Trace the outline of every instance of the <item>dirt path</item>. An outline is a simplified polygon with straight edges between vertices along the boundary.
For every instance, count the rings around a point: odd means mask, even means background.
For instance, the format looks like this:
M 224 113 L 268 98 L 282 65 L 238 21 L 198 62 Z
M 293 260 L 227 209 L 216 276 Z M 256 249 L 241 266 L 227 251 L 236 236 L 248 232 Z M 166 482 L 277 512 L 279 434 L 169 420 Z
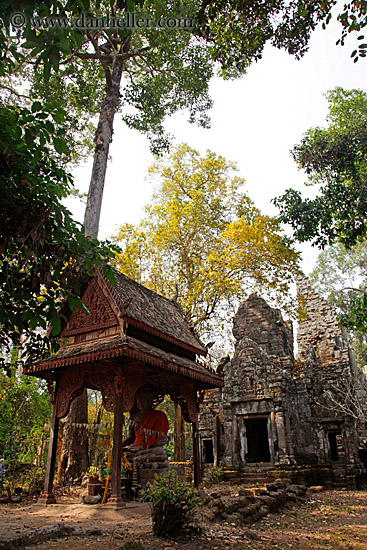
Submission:
M 280 513 L 272 514 L 249 527 L 240 528 L 229 525 L 204 522 L 202 534 L 191 535 L 178 541 L 164 541 L 153 537 L 151 530 L 151 523 L 148 504 L 131 503 L 123 510 L 119 512 L 112 510 L 79 504 L 79 500 L 63 497 L 57 505 L 44 506 L 12 504 L 0 505 L 0 536 L 9 536 L 37 527 L 51 526 L 58 522 L 63 522 L 81 527 L 84 533 L 93 528 L 95 534 L 68 537 L 49 541 L 33 546 L 27 546 L 28 550 L 66 550 L 80 548 L 98 550 L 117 550 L 127 541 L 140 541 L 146 550 L 270 550 L 278 549 L 311 550 L 331 549 L 336 550 L 367 550 L 367 491 L 350 492 L 344 491 L 326 491 L 321 493 L 309 494 L 304 504 L 285 509 Z

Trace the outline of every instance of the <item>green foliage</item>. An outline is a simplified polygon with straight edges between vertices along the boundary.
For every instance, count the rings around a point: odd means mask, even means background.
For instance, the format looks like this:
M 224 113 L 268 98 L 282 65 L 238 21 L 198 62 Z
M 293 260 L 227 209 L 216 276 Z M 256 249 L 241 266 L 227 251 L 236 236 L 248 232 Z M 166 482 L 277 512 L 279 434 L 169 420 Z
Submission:
M 349 300 L 349 312 L 341 315 L 341 323 L 348 329 L 354 331 L 358 331 L 361 335 L 366 336 L 367 334 L 367 295 L 365 290 L 358 294 L 355 293 L 350 295 Z M 364 341 L 364 346 L 359 346 L 364 354 L 364 363 L 365 365 L 367 355 L 366 348 L 366 344 Z
M 318 24 L 322 24 L 324 29 L 333 16 L 332 10 L 337 3 L 336 0 L 327 1 L 321 0 L 314 1 L 294 0 L 256 0 L 249 2 L 238 0 L 204 0 L 201 4 L 197 15 L 198 23 L 198 34 L 206 38 L 213 46 L 211 53 L 214 60 L 220 63 L 224 76 L 235 76 L 251 63 L 261 58 L 265 45 L 269 43 L 280 49 L 285 49 L 298 59 L 307 51 L 310 37 Z M 358 33 L 367 25 L 367 1 L 353 0 L 343 6 L 337 18 L 341 25 L 341 33 L 337 44 L 344 45 L 346 36 L 350 33 Z M 367 45 L 363 35 L 358 35 L 359 44 L 352 54 L 355 62 L 360 57 L 365 57 Z
M 213 62 L 210 55 L 210 48 L 205 41 L 194 38 L 193 34 L 182 29 L 174 31 L 152 27 L 136 29 L 107 29 L 97 32 L 86 29 L 65 28 L 31 29 L 29 25 L 18 31 L 18 40 L 8 39 L 5 24 L 0 39 L 0 52 L 3 56 L 0 60 L 0 75 L 13 76 L 30 64 L 35 69 L 36 75 L 33 79 L 32 96 L 45 99 L 63 97 L 69 114 L 68 122 L 75 155 L 79 148 L 82 153 L 88 152 L 90 133 L 83 123 L 101 108 L 101 90 L 111 91 L 120 84 L 116 68 L 123 58 L 124 79 L 119 101 L 125 123 L 130 127 L 147 134 L 155 153 L 167 148 L 170 138 L 164 132 L 163 119 L 180 109 L 188 110 L 189 120 L 207 128 L 209 121 L 206 112 L 212 104 L 208 94 L 208 85 L 213 72 Z M 108 15 L 112 18 L 122 18 L 133 9 L 137 16 L 157 20 L 162 16 L 171 18 L 194 17 L 198 4 L 193 0 L 165 2 L 158 0 L 135 3 L 85 2 L 84 13 L 98 17 Z M 60 14 L 74 21 L 80 14 L 81 6 L 79 1 L 58 2 L 50 0 L 41 5 L 37 2 L 30 2 L 23 8 L 27 19 Z M 13 10 L 6 2 L 0 9 L 0 20 L 7 22 Z M 17 43 L 17 48 L 13 49 L 13 42 Z
M 143 499 L 151 503 L 153 531 L 154 535 L 160 537 L 175 537 L 185 528 L 193 525 L 197 517 L 197 508 L 200 503 L 198 491 L 190 486 L 185 482 L 177 478 L 174 473 L 157 476 L 153 484 L 147 486 Z
M 23 492 L 30 495 L 34 494 L 38 494 L 43 491 L 45 476 L 45 472 L 46 468 L 45 465 L 39 466 L 29 463 L 21 463 L 15 460 L 6 463 L 6 467 L 3 485 L 3 492 L 14 494 L 15 489 L 22 489 Z
M 102 68 L 89 59 L 78 63 L 74 59 L 64 67 L 60 67 L 57 73 L 51 73 L 49 80 L 45 82 L 41 68 L 37 65 L 33 70 L 28 72 L 30 82 L 29 97 L 30 102 L 38 100 L 56 105 L 63 105 L 63 116 L 53 121 L 56 127 L 62 124 L 65 140 L 68 145 L 69 155 L 58 155 L 58 162 L 64 164 L 77 163 L 88 158 L 93 152 L 95 145 L 94 141 L 95 125 L 91 122 L 92 117 L 97 116 L 101 108 L 102 99 L 105 92 L 105 84 Z
M 99 467 L 95 465 L 89 467 L 86 473 L 86 476 L 89 478 L 98 478 L 99 474 Z
M 350 338 L 356 355 L 357 364 L 361 367 L 367 364 L 367 351 L 366 332 L 367 328 L 366 317 L 366 309 L 364 304 L 365 276 L 367 257 L 367 243 L 365 241 L 347 250 L 341 243 L 337 243 L 321 252 L 318 257 L 316 264 L 310 275 L 310 281 L 313 287 L 335 307 L 340 317 L 342 324 L 348 329 Z
M 199 33 L 209 37 L 213 44 L 213 56 L 215 60 L 220 62 L 225 71 L 232 75 L 234 70 L 242 70 L 252 62 L 261 58 L 265 44 L 269 42 L 279 48 L 284 48 L 299 59 L 306 51 L 311 33 L 319 22 L 327 17 L 334 2 L 314 2 L 274 0 L 243 2 L 236 0 L 215 0 L 203 2 L 198 14 L 199 28 Z
M 358 45 L 351 55 L 354 59 L 354 63 L 358 61 L 359 57 L 366 57 L 367 41 L 364 34 L 360 34 L 367 24 L 367 4 L 366 0 L 354 0 L 351 2 L 344 4 L 343 12 L 338 15 L 338 19 L 342 26 L 342 32 L 341 37 L 337 42 L 337 44 L 344 45 L 345 39 L 350 33 L 358 33 Z
M 62 154 L 67 155 L 68 149 L 62 129 L 56 129 L 53 120 L 63 118 L 63 110 L 50 104 L 42 105 L 35 101 L 30 109 L 13 106 L 0 106 L 0 186 L 1 192 L 0 219 L 0 298 L 2 306 L 0 313 L 0 341 L 3 353 L 2 364 L 10 363 L 9 353 L 14 344 L 18 346 L 20 360 L 31 360 L 55 346 L 54 337 L 60 333 L 62 316 L 59 308 L 67 299 L 69 308 L 83 307 L 79 297 L 82 281 L 103 265 L 107 275 L 111 272 L 105 265 L 113 253 L 108 245 L 87 239 L 62 202 L 72 187 L 72 177 L 53 159 L 52 144 Z M 40 326 L 44 329 L 49 321 L 52 325 L 52 333 L 48 335 L 35 329 Z
M 220 467 L 214 467 L 209 470 L 209 480 L 213 482 L 223 481 L 223 469 Z
M 36 459 L 42 466 L 45 455 L 39 456 L 40 451 L 42 451 L 42 441 L 48 440 L 48 422 L 51 408 L 45 382 L 35 378 L 19 374 L 14 367 L 11 367 L 7 374 L 0 368 L 0 458 L 4 458 L 7 480 L 14 479 L 19 480 L 23 476 L 23 481 L 27 480 L 27 484 L 32 483 L 28 474 L 29 467 L 22 470 L 18 464 L 22 463 L 33 464 Z
M 290 189 L 282 196 L 273 201 L 281 210 L 279 219 L 292 226 L 295 238 L 300 241 L 312 241 L 312 244 L 324 248 L 327 244 L 342 243 L 347 249 L 364 242 L 367 232 L 367 94 L 360 90 L 345 90 L 339 87 L 326 94 L 329 104 L 328 128 L 324 129 L 313 128 L 308 131 L 299 145 L 295 146 L 293 153 L 295 159 L 309 177 L 309 182 L 320 186 L 318 196 L 314 199 L 303 199 L 300 192 Z M 367 326 L 366 299 L 364 282 L 359 290 L 347 296 L 347 308 L 342 314 L 343 323 L 350 330 L 356 331 L 361 335 L 366 334 Z M 363 258 L 363 278 L 365 282 L 365 262 Z
M 348 292 L 351 287 L 358 287 L 365 273 L 365 268 L 367 260 L 367 242 L 365 241 L 349 249 L 340 243 L 336 243 L 332 246 L 327 248 L 319 254 L 314 268 L 310 274 L 310 282 L 320 295 L 324 296 L 337 307 L 340 312 L 345 311 L 346 305 L 344 301 L 346 294 L 340 292 L 344 287 Z
M 121 227 L 115 239 L 124 251 L 116 256 L 115 266 L 127 275 L 169 298 L 175 296 L 201 334 L 206 334 L 215 320 L 217 335 L 228 316 L 228 309 L 251 291 L 257 291 L 294 312 L 296 305 L 289 295 L 289 287 L 297 270 L 298 255 L 288 244 L 275 220 L 261 214 L 242 190 L 244 181 L 236 175 L 236 166 L 210 151 L 202 158 L 198 152 L 185 145 L 180 145 L 168 156 L 151 167 L 150 176 L 159 180 L 151 205 L 146 207 L 146 216 L 137 228 L 128 224 Z
M 53 0 L 25 2 L 17 2 L 16 8 L 24 13 L 28 21 L 26 27 L 18 31 L 19 42 L 8 40 L 9 19 L 15 8 L 13 0 L 2 0 L 0 14 L 3 24 L 0 30 L 0 47 L 5 53 L 2 74 L 6 74 L 20 64 L 30 52 L 37 65 L 41 65 L 46 82 L 52 71 L 57 72 L 66 59 L 71 59 L 77 50 L 86 52 L 86 30 L 55 25 L 51 28 L 35 31 L 29 23 L 31 17 L 42 18 L 52 15 L 66 16 L 72 19 L 80 16 L 81 11 L 96 16 L 123 17 L 126 12 L 133 12 L 144 17 L 148 16 L 195 17 L 195 33 L 201 43 L 205 45 L 212 59 L 220 64 L 223 76 L 234 77 L 242 73 L 251 62 L 260 58 L 267 41 L 279 48 L 284 48 L 291 54 L 299 58 L 307 51 L 310 35 L 319 22 L 325 27 L 331 19 L 336 0 L 328 1 L 320 0 L 309 2 L 302 0 L 267 0 L 247 2 L 237 0 L 187 1 L 183 2 L 155 0 L 119 2 L 110 1 L 71 0 L 65 1 Z M 352 54 L 355 60 L 365 56 L 367 45 L 361 30 L 366 26 L 367 1 L 353 0 L 342 8 L 337 17 L 341 25 L 341 36 L 337 43 L 344 44 L 347 34 L 358 32 L 358 46 Z M 162 39 L 172 43 L 170 31 L 153 28 L 132 33 L 130 29 L 109 29 L 102 32 L 110 41 L 140 36 L 144 36 L 144 54 L 149 53 L 149 48 L 158 44 Z M 21 40 L 23 48 L 18 48 Z M 190 34 L 186 31 L 180 34 Z
M 337 88 L 327 93 L 329 105 L 328 127 L 326 129 L 312 128 L 307 132 L 299 145 L 295 146 L 293 155 L 298 164 L 308 175 L 310 184 L 320 185 L 320 192 L 315 199 L 303 199 L 300 192 L 290 189 L 282 196 L 273 201 L 281 210 L 280 220 L 291 225 L 294 231 L 295 238 L 301 242 L 310 241 L 321 248 L 338 240 L 348 248 L 363 239 L 367 230 L 367 94 L 359 90 L 345 90 Z

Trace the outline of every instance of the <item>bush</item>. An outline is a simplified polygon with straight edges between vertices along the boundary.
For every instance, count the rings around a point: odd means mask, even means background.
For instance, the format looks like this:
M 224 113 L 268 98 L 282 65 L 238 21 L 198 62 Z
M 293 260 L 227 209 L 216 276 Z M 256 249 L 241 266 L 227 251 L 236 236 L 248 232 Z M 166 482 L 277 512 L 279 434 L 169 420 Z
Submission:
M 160 537 L 176 536 L 186 527 L 192 526 L 197 518 L 197 508 L 200 503 L 198 492 L 183 481 L 177 478 L 173 472 L 167 475 L 155 476 L 155 481 L 147 486 L 143 499 L 151 503 L 153 534 Z
M 44 466 L 40 467 L 29 463 L 22 463 L 15 461 L 4 464 L 4 475 L 2 476 L 0 469 L 0 494 L 3 492 L 11 495 L 19 491 L 26 494 L 33 495 L 41 492 L 44 486 L 45 470 Z
M 219 467 L 214 467 L 209 470 L 209 480 L 213 482 L 223 481 L 223 469 Z

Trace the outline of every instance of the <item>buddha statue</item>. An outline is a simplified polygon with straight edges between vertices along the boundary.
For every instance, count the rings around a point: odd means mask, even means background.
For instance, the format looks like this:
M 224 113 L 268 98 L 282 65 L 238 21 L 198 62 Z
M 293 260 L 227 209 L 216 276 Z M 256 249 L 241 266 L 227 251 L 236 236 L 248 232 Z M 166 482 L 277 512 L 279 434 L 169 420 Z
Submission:
M 162 411 L 153 409 L 154 393 L 150 390 L 138 390 L 135 400 L 136 404 L 130 413 L 131 426 L 129 436 L 122 441 L 123 453 L 126 453 L 127 458 L 131 463 L 135 458 L 138 463 L 144 463 L 144 468 L 164 468 L 168 467 L 167 454 L 163 447 L 167 440 L 167 433 L 169 426 L 166 414 Z

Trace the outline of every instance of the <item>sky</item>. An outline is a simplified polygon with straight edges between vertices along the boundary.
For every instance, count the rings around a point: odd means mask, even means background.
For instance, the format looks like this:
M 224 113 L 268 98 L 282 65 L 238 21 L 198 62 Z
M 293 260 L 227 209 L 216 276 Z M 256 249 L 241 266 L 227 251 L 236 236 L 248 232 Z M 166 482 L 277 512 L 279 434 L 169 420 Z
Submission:
M 300 141 L 305 131 L 313 126 L 326 126 L 327 102 L 323 94 L 337 86 L 367 90 L 367 58 L 354 63 L 350 55 L 356 44 L 356 36 L 350 37 L 345 47 L 336 46 L 335 42 L 339 36 L 339 25 L 335 22 L 324 31 L 320 26 L 312 35 L 308 52 L 299 62 L 284 51 L 267 46 L 260 61 L 252 65 L 241 79 L 236 81 L 224 81 L 216 77 L 211 81 L 210 90 L 214 105 L 210 112 L 211 128 L 206 130 L 187 123 L 187 113 L 178 113 L 168 119 L 165 126 L 168 132 L 175 136 L 174 143 L 186 143 L 204 155 L 207 148 L 237 164 L 238 174 L 246 180 L 246 192 L 263 214 L 276 215 L 278 210 L 271 204 L 271 199 L 282 194 L 288 188 L 300 189 L 308 196 L 317 191 L 304 186 L 305 176 L 297 167 L 290 154 L 292 147 Z M 143 208 L 150 200 L 154 185 L 146 179 L 147 169 L 155 159 L 150 152 L 148 139 L 134 130 L 127 129 L 117 114 L 115 121 L 113 141 L 110 150 L 111 159 L 107 170 L 100 225 L 99 238 L 106 238 L 116 233 L 119 226 L 124 223 L 138 223 L 143 214 Z M 90 161 L 74 170 L 75 186 L 82 191 L 87 192 L 92 165 Z M 302 253 L 302 267 L 305 273 L 310 273 L 319 252 L 308 244 L 298 246 Z M 83 219 L 84 205 L 70 199 L 68 205 L 79 222 Z

